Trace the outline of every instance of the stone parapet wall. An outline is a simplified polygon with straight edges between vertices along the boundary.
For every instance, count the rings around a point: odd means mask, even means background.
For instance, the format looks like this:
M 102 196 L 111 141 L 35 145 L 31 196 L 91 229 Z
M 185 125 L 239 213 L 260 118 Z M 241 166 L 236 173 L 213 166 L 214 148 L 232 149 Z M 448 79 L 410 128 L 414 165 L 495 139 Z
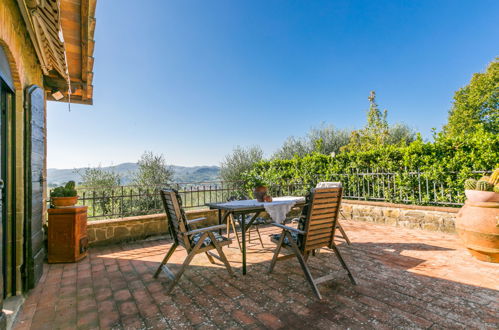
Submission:
M 455 219 L 459 208 L 423 206 L 362 201 L 342 200 L 342 214 L 348 219 L 386 224 L 401 227 L 447 232 L 455 232 Z
M 148 215 L 131 217 L 117 219 L 89 221 L 87 227 L 88 237 L 90 245 L 102 245 L 120 242 L 130 241 L 144 239 L 153 236 L 157 236 L 164 235 L 168 233 L 167 223 L 165 214 Z M 194 210 L 186 212 L 187 218 L 190 219 L 205 217 L 208 219 L 196 225 L 199 226 L 206 226 L 218 223 L 218 216 L 216 210 Z
M 374 202 L 342 200 L 342 213 L 347 219 L 379 223 L 402 227 L 447 232 L 455 232 L 454 223 L 458 208 L 420 206 Z M 88 221 L 88 237 L 90 245 L 102 245 L 143 239 L 148 237 L 164 235 L 168 233 L 166 217 L 164 213 L 149 215 L 130 217 L 120 219 Z M 219 224 L 217 210 L 204 210 L 191 210 L 186 212 L 188 219 L 203 217 L 208 219 L 197 224 L 194 228 Z M 292 214 L 297 215 L 300 211 L 294 210 Z M 267 216 L 263 212 L 262 216 Z

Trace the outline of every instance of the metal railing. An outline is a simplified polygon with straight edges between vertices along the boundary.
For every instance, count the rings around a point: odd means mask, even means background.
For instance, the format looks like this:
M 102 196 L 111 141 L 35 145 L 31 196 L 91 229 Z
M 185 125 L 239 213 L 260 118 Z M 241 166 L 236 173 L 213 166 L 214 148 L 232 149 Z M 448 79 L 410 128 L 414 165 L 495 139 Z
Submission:
M 358 171 L 347 174 L 334 174 L 327 177 L 327 180 L 323 177 L 317 181 L 341 181 L 344 187 L 343 198 L 348 199 L 391 202 L 396 203 L 424 205 L 449 206 L 462 206 L 465 199 L 464 188 L 458 172 L 449 172 L 437 174 L 417 171 L 391 172 L 367 172 Z M 489 171 L 472 171 L 470 177 L 479 178 L 485 174 L 490 173 Z
M 183 206 L 188 209 L 204 207 L 206 203 L 213 202 L 224 202 L 231 197 L 240 195 L 242 190 L 242 183 L 232 182 L 201 182 L 197 183 L 175 183 L 153 186 L 134 186 L 134 185 L 111 187 L 76 187 L 79 196 L 78 205 L 83 205 L 88 207 L 88 219 L 99 220 L 160 213 L 164 212 L 162 202 L 159 193 L 159 189 L 166 187 L 171 187 L 178 190 L 183 202 Z
M 314 178 L 313 182 L 287 182 L 283 184 L 269 184 L 269 192 L 270 196 L 304 195 L 320 181 L 337 181 L 342 182 L 344 189 L 343 197 L 347 199 L 424 205 L 459 206 L 464 203 L 464 190 L 462 185 L 456 185 L 458 173 L 446 173 L 435 180 L 427 173 L 417 171 L 396 173 L 388 172 L 356 172 L 345 174 L 333 174 Z M 220 182 L 178 183 L 173 183 L 151 187 L 130 186 L 108 187 L 77 187 L 79 198 L 78 204 L 88 206 L 88 218 L 98 220 L 160 213 L 164 212 L 162 203 L 159 194 L 159 189 L 163 187 L 172 187 L 178 190 L 183 202 L 184 208 L 189 209 L 202 208 L 207 203 L 225 202 L 231 197 L 249 197 L 251 192 L 244 188 L 244 182 Z M 484 171 L 475 171 L 471 173 L 477 178 L 488 172 Z

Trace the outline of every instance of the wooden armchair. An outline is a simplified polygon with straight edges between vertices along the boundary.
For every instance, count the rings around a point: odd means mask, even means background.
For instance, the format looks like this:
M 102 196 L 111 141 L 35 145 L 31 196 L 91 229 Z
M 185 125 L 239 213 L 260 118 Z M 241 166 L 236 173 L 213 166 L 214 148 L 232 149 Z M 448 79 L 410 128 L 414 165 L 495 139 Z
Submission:
M 303 217 L 301 218 L 297 228 L 274 223 L 273 225 L 283 229 L 281 234 L 272 235 L 271 239 L 277 246 L 269 268 L 269 274 L 273 271 L 275 265 L 278 260 L 288 259 L 296 256 L 299 262 L 307 280 L 318 298 L 322 299 L 321 295 L 316 285 L 334 278 L 331 274 L 315 279 L 312 276 L 306 263 L 311 253 L 315 255 L 315 250 L 325 247 L 332 249 L 338 259 L 343 267 L 347 272 L 352 284 L 356 284 L 352 275 L 334 242 L 334 238 L 341 200 L 342 192 L 342 187 L 336 187 L 334 188 L 317 188 L 313 189 L 307 199 L 307 204 L 303 210 Z M 282 256 L 278 255 L 283 247 L 293 253 Z
M 191 220 L 187 220 L 182 205 L 181 199 L 177 191 L 172 189 L 162 189 L 160 192 L 166 213 L 170 232 L 174 240 L 174 243 L 165 256 L 154 275 L 156 279 L 162 270 L 172 281 L 167 289 L 167 293 L 171 292 L 178 281 L 193 258 L 196 254 L 205 253 L 211 263 L 215 263 L 213 257 L 222 261 L 230 275 L 234 276 L 231 267 L 222 249 L 222 246 L 229 245 L 231 240 L 215 232 L 225 227 L 225 225 L 219 225 L 196 229 L 192 230 L 190 225 L 206 219 L 207 218 L 199 218 Z M 179 245 L 183 246 L 186 250 L 188 254 L 176 276 L 171 272 L 167 266 L 167 262 Z M 212 254 L 209 250 L 217 249 L 218 255 Z

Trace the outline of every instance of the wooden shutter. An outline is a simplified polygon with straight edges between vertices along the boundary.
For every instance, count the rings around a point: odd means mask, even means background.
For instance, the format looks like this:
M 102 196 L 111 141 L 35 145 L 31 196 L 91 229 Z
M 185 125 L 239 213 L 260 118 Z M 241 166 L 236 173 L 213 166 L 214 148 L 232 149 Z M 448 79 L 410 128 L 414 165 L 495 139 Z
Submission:
M 26 200 L 25 241 L 24 286 L 24 290 L 28 290 L 35 287 L 43 272 L 43 262 L 45 257 L 44 238 L 42 225 L 43 221 L 44 198 L 43 194 L 44 190 L 45 145 L 46 141 L 45 128 L 45 109 L 44 90 L 38 86 L 32 85 L 26 89 L 25 93 L 26 101 L 26 113 L 27 117 L 26 126 L 26 136 L 25 140 L 26 144 L 26 164 Z

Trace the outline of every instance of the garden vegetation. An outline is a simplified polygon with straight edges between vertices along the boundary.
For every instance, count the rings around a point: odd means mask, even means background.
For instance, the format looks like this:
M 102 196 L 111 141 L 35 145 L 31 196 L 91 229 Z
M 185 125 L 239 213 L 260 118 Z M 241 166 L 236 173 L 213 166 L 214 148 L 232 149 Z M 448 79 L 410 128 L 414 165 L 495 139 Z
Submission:
M 239 168 L 252 168 L 244 173 L 240 172 L 239 178 L 231 177 L 233 179 L 247 179 L 250 175 L 278 185 L 303 182 L 308 188 L 313 186 L 319 181 L 339 181 L 360 172 L 381 173 L 393 173 L 396 177 L 396 184 L 413 189 L 415 176 L 409 173 L 417 173 L 418 179 L 441 183 L 446 188 L 442 195 L 462 194 L 464 181 L 468 178 L 481 176 L 477 171 L 489 171 L 499 166 L 499 60 L 495 59 L 484 72 L 475 74 L 468 85 L 458 90 L 455 94 L 452 108 L 449 113 L 448 122 L 440 132 L 434 131 L 431 141 L 424 141 L 420 135 L 404 124 L 389 125 L 387 121 L 387 111 L 380 111 L 376 102 L 376 95 L 372 91 L 369 97 L 370 106 L 367 116 L 367 122 L 362 129 L 350 132 L 327 126 L 312 130 L 306 138 L 289 138 L 270 160 L 254 161 L 248 157 L 238 154 L 238 159 L 248 159 L 247 163 L 243 166 L 239 164 Z M 425 204 L 436 198 L 430 192 L 423 197 L 419 196 L 416 203 Z M 398 196 L 388 196 L 388 200 L 397 201 Z

